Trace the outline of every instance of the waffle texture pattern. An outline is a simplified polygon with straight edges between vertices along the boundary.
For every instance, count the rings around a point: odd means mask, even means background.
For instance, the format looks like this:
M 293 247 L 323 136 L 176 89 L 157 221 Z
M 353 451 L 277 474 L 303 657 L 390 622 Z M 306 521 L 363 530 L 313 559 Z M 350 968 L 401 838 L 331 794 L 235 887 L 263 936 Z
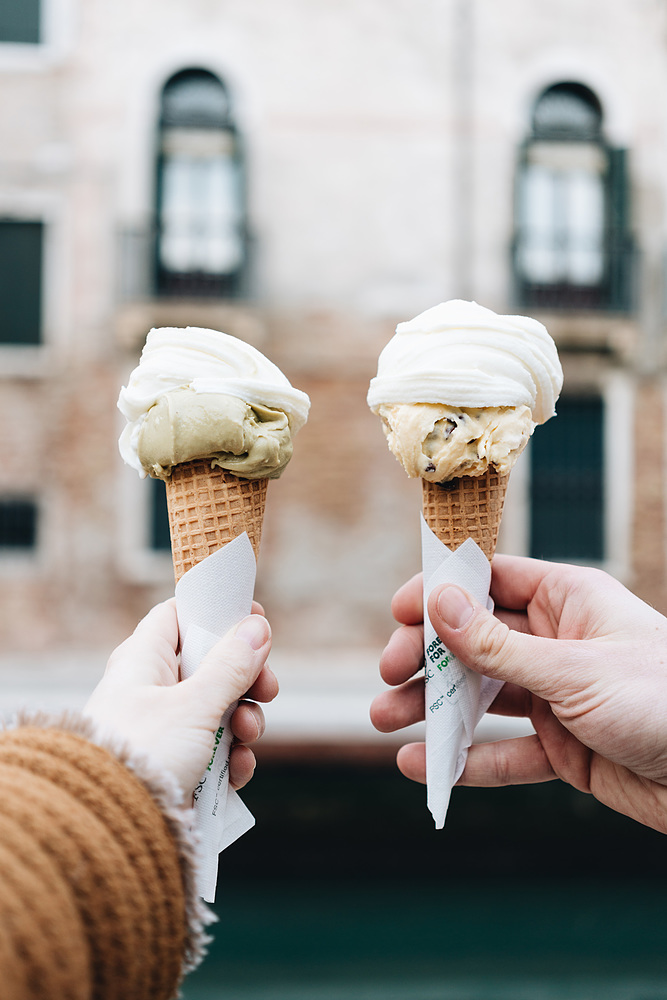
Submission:
M 438 484 L 422 480 L 423 494 L 423 512 L 426 522 L 433 532 L 449 549 L 456 550 L 469 536 L 475 541 L 490 561 L 495 551 L 509 476 L 501 476 L 490 468 L 484 475 L 475 477 L 465 476 Z
M 177 465 L 166 483 L 174 573 L 177 581 L 192 567 L 245 531 L 248 535 L 257 558 L 259 551 L 268 479 L 251 480 L 240 478 L 225 470 L 211 467 L 210 462 L 203 460 Z

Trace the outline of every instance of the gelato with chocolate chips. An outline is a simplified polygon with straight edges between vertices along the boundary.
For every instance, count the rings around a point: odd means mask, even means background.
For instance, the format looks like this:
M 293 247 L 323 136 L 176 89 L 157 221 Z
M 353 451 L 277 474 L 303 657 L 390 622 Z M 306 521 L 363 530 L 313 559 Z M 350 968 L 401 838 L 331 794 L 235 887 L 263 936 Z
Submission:
M 501 316 L 472 302 L 453 300 L 431 308 L 410 321 L 397 325 L 396 334 L 380 354 L 377 376 L 370 382 L 368 405 L 381 419 L 390 449 L 402 463 L 408 475 L 437 483 L 464 476 L 481 476 L 488 468 L 503 476 L 507 475 L 536 427 L 554 415 L 556 400 L 562 386 L 562 371 L 554 342 L 542 324 L 524 316 Z
M 453 407 L 430 403 L 380 405 L 376 411 L 381 418 L 390 450 L 400 460 L 409 477 L 419 477 L 435 482 L 442 482 L 461 475 L 475 476 L 481 474 L 490 465 L 502 475 L 507 474 L 528 441 L 534 427 L 529 406 L 477 408 Z

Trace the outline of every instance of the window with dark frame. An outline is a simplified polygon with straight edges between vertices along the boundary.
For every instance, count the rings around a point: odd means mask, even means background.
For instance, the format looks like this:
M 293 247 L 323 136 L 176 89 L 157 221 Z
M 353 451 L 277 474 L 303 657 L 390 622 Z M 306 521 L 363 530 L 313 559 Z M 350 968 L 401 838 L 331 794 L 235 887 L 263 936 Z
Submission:
M 36 501 L 31 498 L 17 497 L 2 497 L 0 501 L 0 554 L 12 552 L 17 553 L 35 550 L 37 544 L 38 512 Z
M 40 0 L 14 0 L 14 2 L 5 2 L 0 5 L 0 44 L 39 44 L 41 40 L 41 5 Z
M 522 148 L 517 173 L 515 209 L 514 267 L 517 297 L 521 305 L 531 308 L 560 308 L 628 311 L 632 303 L 633 248 L 629 231 L 626 150 L 611 148 L 604 139 L 602 108 L 595 94 L 579 83 L 566 82 L 545 89 L 535 105 L 530 136 Z
M 167 82 L 162 95 L 157 173 L 156 277 L 158 293 L 165 295 L 234 297 L 240 294 L 247 253 L 243 159 L 239 135 L 233 120 L 228 92 L 222 81 L 210 72 L 193 69 L 179 72 Z
M 605 557 L 604 518 L 605 509 L 604 472 L 604 401 L 597 395 L 577 396 L 561 396 L 557 406 L 558 416 L 536 430 L 530 445 L 531 480 L 530 485 L 530 556 L 558 561 L 602 562 Z
M 156 552 L 170 552 L 171 548 L 169 522 L 165 487 L 163 480 L 149 478 L 148 483 L 150 491 L 149 520 L 149 547 Z
M 0 345 L 39 345 L 42 340 L 42 285 L 44 226 L 43 222 L 0 218 Z

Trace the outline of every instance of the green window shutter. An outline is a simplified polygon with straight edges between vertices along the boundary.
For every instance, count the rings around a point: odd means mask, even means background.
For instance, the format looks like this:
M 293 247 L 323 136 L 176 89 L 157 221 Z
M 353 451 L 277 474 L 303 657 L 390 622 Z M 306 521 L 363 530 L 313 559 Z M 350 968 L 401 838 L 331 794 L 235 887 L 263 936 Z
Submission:
M 43 223 L 30 221 L 0 220 L 0 344 L 36 345 L 41 343 L 42 273 Z
M 165 487 L 161 480 L 150 478 L 149 483 L 151 492 L 149 536 L 150 547 L 157 551 L 170 551 L 171 546 L 168 514 Z
M 5 0 L 0 3 L 0 43 L 13 43 L 36 44 L 41 43 L 40 22 L 40 0 Z
M 558 416 L 537 429 L 531 444 L 531 489 L 530 554 L 535 557 L 564 561 L 600 562 L 604 557 L 604 471 L 603 448 L 604 416 L 603 403 L 600 397 L 565 397 L 558 402 Z
M 629 188 L 627 164 L 628 157 L 626 149 L 609 149 L 608 192 L 608 231 L 607 236 L 609 263 L 609 308 L 616 311 L 628 311 L 633 307 L 634 293 L 634 250 L 630 224 Z
M 13 498 L 0 498 L 0 550 L 22 551 L 34 549 L 37 543 L 37 504 L 33 499 Z

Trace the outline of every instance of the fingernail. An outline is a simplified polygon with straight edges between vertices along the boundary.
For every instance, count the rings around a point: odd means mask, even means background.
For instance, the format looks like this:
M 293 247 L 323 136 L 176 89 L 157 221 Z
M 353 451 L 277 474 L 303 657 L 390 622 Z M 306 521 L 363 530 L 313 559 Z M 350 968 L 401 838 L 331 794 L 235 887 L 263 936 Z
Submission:
M 259 615 L 251 615 L 242 621 L 237 628 L 235 633 L 236 637 L 241 639 L 256 650 L 260 649 L 266 642 L 270 635 L 270 628 L 267 620 L 263 617 Z
M 436 604 L 439 615 L 448 626 L 455 629 L 461 628 L 469 619 L 473 612 L 473 608 L 468 597 L 460 588 L 453 586 L 446 586 L 439 595 Z

